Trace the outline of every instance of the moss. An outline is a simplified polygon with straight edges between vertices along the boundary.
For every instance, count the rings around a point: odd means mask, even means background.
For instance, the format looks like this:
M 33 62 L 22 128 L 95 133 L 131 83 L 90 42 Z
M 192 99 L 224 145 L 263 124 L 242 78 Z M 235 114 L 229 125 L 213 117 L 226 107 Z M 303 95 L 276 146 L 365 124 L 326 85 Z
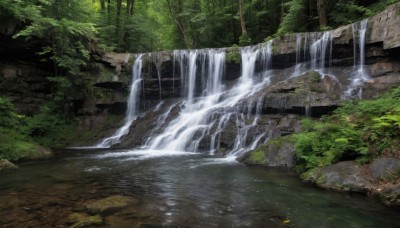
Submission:
M 284 142 L 292 142 L 292 138 L 289 134 L 288 136 L 284 136 L 275 138 L 269 141 L 268 144 L 272 144 L 272 145 L 276 146 L 277 150 L 279 150 Z
M 257 164 L 261 164 L 265 163 L 265 154 L 264 154 L 267 149 L 267 145 L 263 144 L 264 145 L 259 146 L 255 151 L 251 152 L 250 157 L 249 159 L 251 163 Z

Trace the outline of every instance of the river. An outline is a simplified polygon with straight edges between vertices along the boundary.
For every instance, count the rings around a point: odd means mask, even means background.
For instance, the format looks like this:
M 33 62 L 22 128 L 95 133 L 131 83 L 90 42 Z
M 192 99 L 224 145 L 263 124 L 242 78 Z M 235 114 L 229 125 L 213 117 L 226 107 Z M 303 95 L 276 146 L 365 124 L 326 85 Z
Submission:
M 228 158 L 217 158 L 203 154 L 153 151 L 74 150 L 66 150 L 49 160 L 19 163 L 20 169 L 16 172 L 2 176 L 0 180 L 0 227 L 65 227 L 68 215 L 77 211 L 84 211 L 84 203 L 114 195 L 132 196 L 140 200 L 141 204 L 126 208 L 119 212 L 105 217 L 103 227 L 280 227 L 284 226 L 297 227 L 397 227 L 400 223 L 400 217 L 398 212 L 387 208 L 375 200 L 364 196 L 344 194 L 321 190 L 301 182 L 296 174 L 286 169 L 278 169 L 246 166 Z

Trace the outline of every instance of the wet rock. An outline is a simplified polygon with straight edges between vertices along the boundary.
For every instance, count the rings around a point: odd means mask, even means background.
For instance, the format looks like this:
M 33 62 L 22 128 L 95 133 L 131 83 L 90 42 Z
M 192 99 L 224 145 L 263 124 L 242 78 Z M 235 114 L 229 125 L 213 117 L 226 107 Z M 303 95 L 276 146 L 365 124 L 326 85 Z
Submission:
M 0 159 L 0 174 L 11 172 L 16 170 L 19 168 L 16 165 L 5 159 Z
M 383 157 L 384 158 L 379 158 L 373 161 L 369 166 L 372 176 L 377 179 L 383 178 L 389 176 L 396 176 L 397 172 L 398 173 L 400 174 L 400 160 L 395 158 Z
M 91 216 L 85 213 L 73 213 L 69 215 L 67 219 L 67 224 L 71 224 L 71 228 L 76 228 L 89 227 L 103 225 L 103 218 L 99 215 L 97 215 Z
M 354 192 L 367 193 L 370 187 L 371 183 L 371 179 L 363 173 L 361 167 L 357 165 L 354 161 L 344 161 L 328 166 L 315 168 L 306 172 L 301 175 L 301 178 L 303 181 L 312 183 L 322 188 L 331 189 L 339 191 L 345 191 Z
M 238 159 L 238 161 L 251 165 L 261 165 L 271 167 L 285 167 L 292 168 L 295 164 L 295 152 L 293 143 L 289 141 L 284 141 L 288 139 L 282 138 L 277 139 L 279 140 L 272 140 L 260 146 L 255 150 L 248 153 Z
M 384 189 L 379 195 L 382 202 L 386 205 L 393 208 L 400 209 L 400 183 L 397 184 Z
M 256 93 L 251 99 L 259 97 L 263 97 L 263 110 L 268 113 L 274 113 L 278 112 L 285 113 L 291 113 L 305 115 L 305 114 L 317 117 L 328 113 L 336 108 L 341 102 L 341 98 L 342 90 L 339 82 L 327 76 L 321 76 L 318 72 L 310 71 L 302 75 L 274 84 Z
M 89 213 L 94 214 L 104 214 L 102 215 L 112 214 L 120 210 L 125 207 L 139 204 L 139 200 L 136 199 L 132 197 L 115 195 L 117 196 L 111 196 L 106 198 L 91 202 L 85 204 L 85 206 L 89 212 Z

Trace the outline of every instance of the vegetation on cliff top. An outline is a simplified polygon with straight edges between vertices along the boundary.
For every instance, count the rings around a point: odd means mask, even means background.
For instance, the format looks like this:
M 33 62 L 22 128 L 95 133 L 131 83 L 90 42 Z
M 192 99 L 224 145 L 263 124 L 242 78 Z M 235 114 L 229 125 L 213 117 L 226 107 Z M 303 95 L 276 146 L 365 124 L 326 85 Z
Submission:
M 332 164 L 341 160 L 355 160 L 360 163 L 369 162 L 374 158 L 383 154 L 395 157 L 400 157 L 400 89 L 399 87 L 374 100 L 360 100 L 347 102 L 341 107 L 336 110 L 333 115 L 324 117 L 320 120 L 305 119 L 302 121 L 303 131 L 292 136 L 295 142 L 296 153 L 302 165 L 306 169 Z

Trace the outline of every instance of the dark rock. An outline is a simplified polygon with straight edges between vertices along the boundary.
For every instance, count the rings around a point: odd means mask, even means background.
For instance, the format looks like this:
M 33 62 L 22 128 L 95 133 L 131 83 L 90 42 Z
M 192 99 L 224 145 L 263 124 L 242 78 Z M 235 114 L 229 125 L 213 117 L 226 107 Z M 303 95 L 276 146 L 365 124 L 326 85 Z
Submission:
M 2 174 L 14 171 L 18 169 L 18 167 L 16 165 L 5 159 L 0 159 L 0 174 Z
M 375 179 L 378 179 L 390 176 L 397 176 L 400 172 L 400 160 L 395 158 L 383 157 L 384 158 L 379 158 L 375 160 L 369 165 L 372 175 Z

